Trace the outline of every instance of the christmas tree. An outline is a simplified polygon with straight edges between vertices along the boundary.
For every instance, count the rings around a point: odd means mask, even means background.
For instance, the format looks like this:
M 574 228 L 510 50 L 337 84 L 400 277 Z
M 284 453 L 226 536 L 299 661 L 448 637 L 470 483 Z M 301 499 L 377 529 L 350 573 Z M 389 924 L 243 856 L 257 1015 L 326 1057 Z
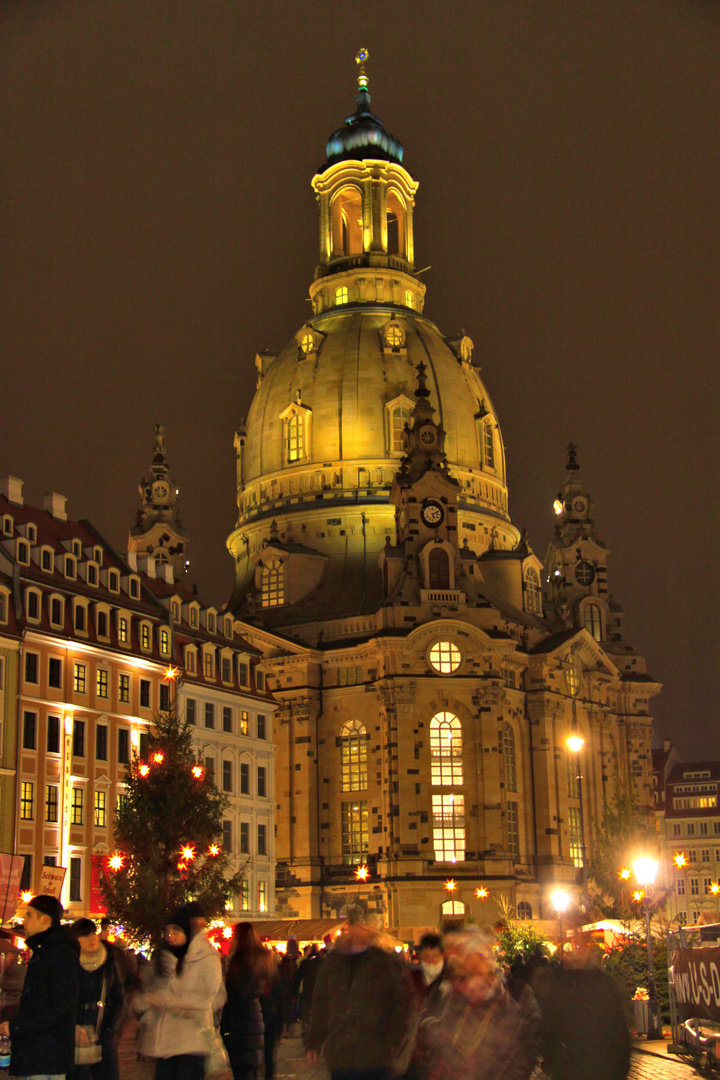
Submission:
M 191 730 L 186 719 L 180 717 L 174 700 L 169 710 L 157 716 L 141 756 L 135 753 L 126 778 L 127 792 L 117 811 L 114 830 L 116 849 L 112 855 L 99 858 L 99 879 L 110 917 L 123 926 L 126 935 L 131 942 L 157 944 L 172 911 L 192 898 L 202 903 L 208 919 L 223 915 L 228 901 L 240 892 L 243 871 L 227 876 L 231 856 L 222 848 L 222 820 L 228 799 L 216 789 L 213 779 L 193 753 Z

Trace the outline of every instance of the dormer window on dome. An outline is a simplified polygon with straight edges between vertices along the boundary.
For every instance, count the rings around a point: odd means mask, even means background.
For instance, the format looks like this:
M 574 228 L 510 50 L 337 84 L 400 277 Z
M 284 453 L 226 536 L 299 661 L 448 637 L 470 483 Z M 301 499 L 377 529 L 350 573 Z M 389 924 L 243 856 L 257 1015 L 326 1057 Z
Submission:
M 316 354 L 321 340 L 321 335 L 309 327 L 305 326 L 296 334 L 296 339 L 298 343 L 299 357 L 301 359 L 306 357 L 311 358 Z
M 280 416 L 283 426 L 283 434 L 284 464 L 288 465 L 302 462 L 308 460 L 310 453 L 310 426 L 312 411 L 302 404 L 299 389 L 296 394 L 296 399 Z
M 382 336 L 385 348 L 394 352 L 398 352 L 405 347 L 405 330 L 393 317 L 384 327 Z

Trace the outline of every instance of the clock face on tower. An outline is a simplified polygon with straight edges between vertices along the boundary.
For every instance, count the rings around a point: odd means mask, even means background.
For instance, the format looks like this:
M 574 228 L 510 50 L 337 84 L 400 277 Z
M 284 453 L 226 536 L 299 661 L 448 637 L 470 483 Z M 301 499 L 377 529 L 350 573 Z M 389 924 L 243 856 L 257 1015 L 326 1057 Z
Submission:
M 421 517 L 424 524 L 431 528 L 438 528 L 442 523 L 444 519 L 445 513 L 444 509 L 440 503 L 434 500 L 428 499 L 423 504 L 421 511 Z
M 159 481 L 153 484 L 152 490 L 153 500 L 162 502 L 166 501 L 169 493 L 169 489 L 168 484 L 163 481 Z

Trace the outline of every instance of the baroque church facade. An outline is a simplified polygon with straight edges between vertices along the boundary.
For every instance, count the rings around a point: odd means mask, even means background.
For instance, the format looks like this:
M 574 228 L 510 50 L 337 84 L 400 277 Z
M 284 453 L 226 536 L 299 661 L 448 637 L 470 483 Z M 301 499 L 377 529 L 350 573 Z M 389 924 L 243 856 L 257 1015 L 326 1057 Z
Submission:
M 257 389 L 246 421 L 236 433 L 238 520 L 228 540 L 236 575 L 231 607 L 243 634 L 262 653 L 275 699 L 277 915 L 312 918 L 346 915 L 353 907 L 381 916 L 386 926 L 411 939 L 423 928 L 471 919 L 489 922 L 506 899 L 523 918 L 552 917 L 549 895 L 560 884 L 586 904 L 586 873 L 599 821 L 619 777 L 630 778 L 642 806 L 652 807 L 649 700 L 660 688 L 646 673 L 644 659 L 623 638 L 621 609 L 611 600 L 607 585 L 607 549 L 598 536 L 592 505 L 571 446 L 565 480 L 555 505 L 558 524 L 544 565 L 510 519 L 504 447 L 499 422 L 465 333 L 447 338 L 424 313 L 425 287 L 415 270 L 413 212 L 418 185 L 403 165 L 403 147 L 372 112 L 362 49 L 356 110 L 328 140 L 326 162 L 312 181 L 319 210 L 320 258 L 310 290 L 313 314 L 281 352 L 257 355 Z M 573 731 L 585 740 L 579 758 L 565 744 Z

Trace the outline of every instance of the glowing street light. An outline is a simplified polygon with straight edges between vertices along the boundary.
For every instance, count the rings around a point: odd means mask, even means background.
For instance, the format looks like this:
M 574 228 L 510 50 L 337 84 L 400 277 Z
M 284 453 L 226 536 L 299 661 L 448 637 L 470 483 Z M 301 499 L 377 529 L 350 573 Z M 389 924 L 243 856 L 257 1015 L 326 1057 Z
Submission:
M 585 744 L 584 738 L 578 734 L 572 734 L 566 739 L 566 744 L 573 753 L 579 753 L 583 748 Z
M 570 897 L 568 893 L 563 890 L 557 890 L 551 896 L 551 902 L 557 914 L 559 923 L 560 954 L 562 962 L 564 951 L 564 939 L 563 916 L 570 902 Z
M 658 862 L 648 857 L 641 857 L 633 862 L 633 869 L 638 882 L 642 889 L 641 897 L 644 902 L 646 917 L 646 929 L 648 964 L 648 990 L 649 1020 L 647 1036 L 649 1040 L 662 1038 L 662 1031 L 659 1020 L 658 1003 L 654 975 L 652 937 L 650 915 L 650 896 L 654 889 L 654 885 L 659 866 Z

